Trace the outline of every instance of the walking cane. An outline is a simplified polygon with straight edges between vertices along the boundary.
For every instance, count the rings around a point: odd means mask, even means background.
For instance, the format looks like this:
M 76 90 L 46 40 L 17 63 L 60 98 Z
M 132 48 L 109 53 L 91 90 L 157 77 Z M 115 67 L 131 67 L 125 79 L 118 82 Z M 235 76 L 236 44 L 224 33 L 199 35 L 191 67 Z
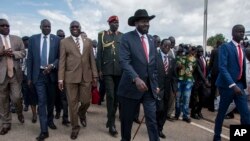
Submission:
M 143 116 L 137 129 L 133 137 L 133 141 L 138 132 L 145 117 L 146 116 Z

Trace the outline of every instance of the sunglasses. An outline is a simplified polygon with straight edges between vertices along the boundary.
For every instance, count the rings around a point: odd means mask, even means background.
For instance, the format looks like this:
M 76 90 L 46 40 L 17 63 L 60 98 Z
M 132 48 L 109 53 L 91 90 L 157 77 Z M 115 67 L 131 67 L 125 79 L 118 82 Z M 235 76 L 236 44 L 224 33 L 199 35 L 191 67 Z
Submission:
M 64 35 L 58 35 L 58 36 L 63 38 L 64 37 L 66 36 Z
M 7 24 L 3 24 L 1 25 L 0 26 L 1 27 L 5 27 L 9 28 L 9 25 Z
M 74 28 L 79 28 L 79 26 L 71 26 L 72 30 Z

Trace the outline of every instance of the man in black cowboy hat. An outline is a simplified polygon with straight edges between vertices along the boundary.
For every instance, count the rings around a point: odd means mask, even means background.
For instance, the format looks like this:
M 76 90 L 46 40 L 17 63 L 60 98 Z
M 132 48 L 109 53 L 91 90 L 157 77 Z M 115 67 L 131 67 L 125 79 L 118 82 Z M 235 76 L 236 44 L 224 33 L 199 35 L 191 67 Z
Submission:
M 131 130 L 133 122 L 136 112 L 136 107 L 141 103 L 143 104 L 147 127 L 150 141 L 158 141 L 159 137 L 157 128 L 156 115 L 156 99 L 158 99 L 159 87 L 158 89 L 157 78 L 156 49 L 154 45 L 154 41 L 153 37 L 147 34 L 149 27 L 149 21 L 155 17 L 155 15 L 149 16 L 145 9 L 138 9 L 133 16 L 128 19 L 128 25 L 137 27 L 136 29 L 127 33 L 122 36 L 121 40 L 121 44 L 119 49 L 120 57 L 120 64 L 123 72 L 118 89 L 118 96 L 119 102 L 121 106 L 120 112 L 121 130 L 121 141 L 130 141 L 131 137 Z

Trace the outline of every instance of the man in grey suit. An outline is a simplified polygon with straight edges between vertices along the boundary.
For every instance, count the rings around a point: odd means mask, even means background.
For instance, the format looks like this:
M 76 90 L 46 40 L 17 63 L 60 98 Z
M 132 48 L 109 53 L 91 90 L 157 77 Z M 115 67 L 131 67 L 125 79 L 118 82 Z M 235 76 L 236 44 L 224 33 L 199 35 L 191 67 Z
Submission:
M 25 56 L 25 50 L 24 45 L 21 38 L 13 35 L 9 35 L 9 30 L 10 32 L 8 20 L 4 19 L 0 19 L 0 67 L 1 65 L 0 72 L 0 115 L 2 123 L 2 127 L 0 131 L 0 135 L 4 135 L 8 133 L 8 132 L 11 128 L 11 115 L 9 109 L 9 102 L 10 104 L 9 98 L 16 106 L 16 108 L 18 116 L 18 120 L 22 123 L 24 123 L 24 118 L 22 113 L 21 92 L 22 73 L 20 59 L 24 58 Z
M 158 99 L 158 95 L 159 91 L 157 80 L 157 55 L 156 49 L 154 44 L 154 40 L 152 36 L 148 34 L 149 25 L 149 21 L 155 17 L 154 15 L 151 16 L 150 17 L 145 9 L 140 9 L 135 12 L 134 16 L 133 16 L 128 19 L 128 25 L 137 27 L 136 29 L 127 33 L 122 36 L 121 41 L 121 45 L 119 49 L 120 56 L 120 64 L 123 72 L 120 83 L 118 89 L 118 97 L 121 107 L 120 111 L 121 131 L 122 141 L 130 141 L 131 137 L 131 131 L 133 122 L 136 112 L 136 108 L 141 103 L 143 104 L 146 122 L 147 127 L 150 141 L 158 141 L 159 139 L 156 118 L 156 99 Z

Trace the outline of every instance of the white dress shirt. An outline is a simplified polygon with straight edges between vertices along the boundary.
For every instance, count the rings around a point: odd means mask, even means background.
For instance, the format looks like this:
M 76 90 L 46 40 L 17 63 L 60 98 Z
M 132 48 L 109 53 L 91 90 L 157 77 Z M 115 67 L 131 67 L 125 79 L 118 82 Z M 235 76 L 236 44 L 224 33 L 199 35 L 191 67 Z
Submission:
M 5 37 L 8 43 L 10 49 L 11 48 L 10 39 L 9 35 L 5 36 L 1 34 L 0 34 L 2 41 L 3 45 L 6 47 L 5 43 L 5 39 L 4 39 Z M 5 47 L 5 49 L 6 49 L 6 48 Z

